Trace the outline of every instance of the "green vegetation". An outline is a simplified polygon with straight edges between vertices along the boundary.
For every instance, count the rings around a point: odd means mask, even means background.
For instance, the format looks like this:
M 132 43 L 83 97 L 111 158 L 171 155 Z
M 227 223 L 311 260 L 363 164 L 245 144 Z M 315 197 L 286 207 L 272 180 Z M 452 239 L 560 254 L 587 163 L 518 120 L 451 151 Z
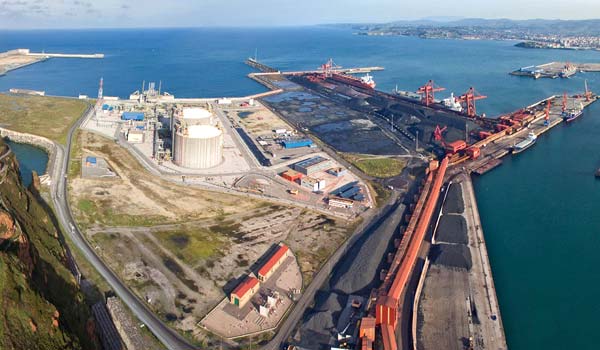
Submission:
M 110 205 L 110 203 L 104 203 L 101 201 L 94 201 L 90 199 L 80 199 L 77 204 L 78 209 L 85 220 L 79 220 L 80 226 L 85 227 L 91 224 L 102 224 L 108 226 L 125 226 L 129 227 L 146 226 L 168 223 L 165 217 L 158 215 L 130 215 L 115 211 Z
M 210 231 L 205 230 L 202 228 L 187 230 L 181 229 L 173 231 L 159 232 L 153 234 L 157 237 L 165 247 L 175 254 L 178 258 L 187 264 L 192 266 L 202 260 L 207 260 L 218 256 L 221 252 L 225 244 L 224 240 Z
M 389 178 L 401 174 L 406 165 L 406 161 L 398 158 L 353 154 L 343 154 L 342 156 L 350 162 L 365 174 L 369 176 L 380 178 Z
M 54 97 L 21 95 L 14 95 L 0 94 L 0 124 L 7 128 L 15 131 L 29 133 L 45 137 L 63 144 L 66 144 L 66 137 L 70 127 L 86 110 L 88 103 L 80 100 Z
M 46 350 L 69 349 L 97 349 L 99 346 L 95 337 L 87 332 L 86 325 L 91 318 L 90 310 L 72 275 L 66 265 L 66 256 L 55 218 L 49 208 L 35 195 L 25 190 L 20 181 L 14 156 L 11 156 L 2 161 L 9 167 L 4 181 L 0 186 L 0 213 L 4 218 L 7 227 L 12 227 L 12 221 L 17 225 L 11 236 L 0 242 L 0 349 L 42 349 Z

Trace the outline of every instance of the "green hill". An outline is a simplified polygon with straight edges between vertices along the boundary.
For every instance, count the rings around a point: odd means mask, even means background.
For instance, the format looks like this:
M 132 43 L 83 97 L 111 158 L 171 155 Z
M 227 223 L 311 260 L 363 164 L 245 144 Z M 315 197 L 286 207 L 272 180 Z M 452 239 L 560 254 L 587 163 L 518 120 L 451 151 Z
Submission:
M 23 187 L 19 175 L 18 165 L 13 154 L 9 155 L 0 160 L 0 349 L 6 350 L 19 349 L 27 350 L 80 349 L 99 349 L 90 310 L 74 278 L 66 266 L 66 252 L 60 240 L 55 218 L 38 196 Z M 0 139 L 0 157 L 8 151 L 6 144 Z

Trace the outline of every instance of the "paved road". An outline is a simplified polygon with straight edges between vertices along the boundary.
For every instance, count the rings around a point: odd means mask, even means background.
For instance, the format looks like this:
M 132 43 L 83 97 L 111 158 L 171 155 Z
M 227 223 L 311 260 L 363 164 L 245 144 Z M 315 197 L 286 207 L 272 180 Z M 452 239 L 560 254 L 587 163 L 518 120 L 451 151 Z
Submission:
M 69 130 L 66 147 L 58 145 L 56 155 L 56 163 L 53 171 L 52 192 L 52 197 L 58 218 L 72 241 L 82 253 L 88 262 L 94 266 L 115 292 L 132 311 L 168 349 L 177 350 L 187 350 L 196 349 L 187 340 L 167 326 L 135 296 L 133 292 L 126 287 L 109 267 L 105 265 L 85 239 L 76 224 L 67 200 L 67 173 L 70 155 L 68 151 L 71 147 L 73 133 L 81 124 L 83 120 L 93 113 L 93 108 L 90 106 L 85 114 Z

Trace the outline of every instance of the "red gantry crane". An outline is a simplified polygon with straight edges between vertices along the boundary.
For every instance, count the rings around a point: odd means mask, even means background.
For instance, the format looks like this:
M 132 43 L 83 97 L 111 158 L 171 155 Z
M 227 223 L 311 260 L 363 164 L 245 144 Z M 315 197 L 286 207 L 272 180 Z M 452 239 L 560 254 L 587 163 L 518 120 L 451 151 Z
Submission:
M 433 80 L 429 80 L 424 86 L 420 87 L 417 91 L 417 93 L 422 95 L 422 102 L 427 106 L 428 106 L 434 103 L 434 93 L 437 92 L 443 91 L 446 89 L 435 85 Z
M 468 116 L 473 118 L 477 117 L 475 101 L 487 98 L 487 96 L 482 95 L 477 92 L 472 86 L 466 93 L 456 99 L 464 104 Z
M 562 108 L 562 112 L 565 113 L 567 108 L 567 93 L 565 92 L 563 93 Z

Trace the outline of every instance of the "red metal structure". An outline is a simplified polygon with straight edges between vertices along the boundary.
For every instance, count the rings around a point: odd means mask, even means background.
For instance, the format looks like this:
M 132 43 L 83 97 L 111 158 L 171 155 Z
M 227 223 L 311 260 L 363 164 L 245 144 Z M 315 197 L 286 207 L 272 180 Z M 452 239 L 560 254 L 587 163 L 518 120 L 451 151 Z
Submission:
M 566 112 L 567 106 L 567 94 L 565 91 L 563 94 L 562 107 L 562 111 L 563 113 Z
M 422 102 L 427 106 L 428 106 L 434 103 L 434 93 L 437 92 L 443 91 L 446 89 L 435 85 L 433 80 L 429 80 L 426 84 L 418 89 L 417 92 L 418 93 L 422 95 Z
M 592 92 L 590 91 L 588 87 L 587 80 L 585 80 L 585 95 L 586 101 L 590 101 L 592 96 Z
M 487 98 L 487 96 L 482 95 L 477 92 L 472 86 L 466 93 L 456 99 L 460 101 L 460 102 L 464 104 L 468 116 L 473 118 L 477 117 L 475 101 Z
M 547 104 L 545 111 L 544 125 L 547 126 L 549 122 L 550 111 L 551 105 L 551 99 L 548 99 Z
M 425 199 L 423 209 L 420 214 L 416 212 L 412 215 L 418 215 L 418 220 L 412 235 L 406 236 L 402 240 L 408 239 L 407 245 L 398 268 L 393 276 L 393 280 L 391 286 L 387 292 L 377 298 L 376 309 L 376 324 L 381 327 L 383 344 L 384 350 L 397 350 L 397 343 L 395 331 L 398 323 L 398 312 L 400 307 L 399 303 L 404 292 L 419 255 L 423 242 L 437 203 L 447 167 L 450 159 L 446 156 L 435 171 L 435 177 L 430 173 L 428 177 L 428 183 L 432 180 L 430 189 L 422 194 L 420 200 Z M 401 243 L 399 251 L 403 244 Z
M 331 77 L 334 72 L 335 69 L 338 69 L 342 67 L 340 66 L 338 66 L 334 63 L 332 58 L 330 58 L 326 63 L 321 65 L 321 69 L 323 72 L 324 77 L 327 78 Z
M 447 130 L 447 126 L 445 126 L 442 128 L 441 129 L 439 125 L 436 125 L 436 127 L 434 131 L 434 139 L 437 141 L 442 142 L 442 143 L 445 147 L 445 141 L 443 137 L 443 132 Z

